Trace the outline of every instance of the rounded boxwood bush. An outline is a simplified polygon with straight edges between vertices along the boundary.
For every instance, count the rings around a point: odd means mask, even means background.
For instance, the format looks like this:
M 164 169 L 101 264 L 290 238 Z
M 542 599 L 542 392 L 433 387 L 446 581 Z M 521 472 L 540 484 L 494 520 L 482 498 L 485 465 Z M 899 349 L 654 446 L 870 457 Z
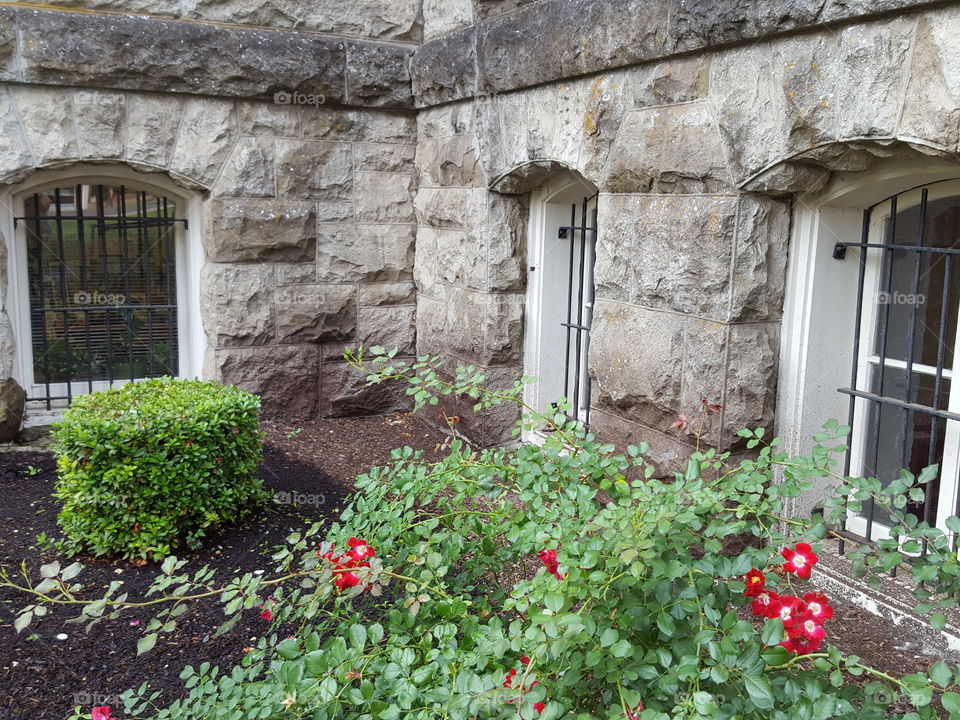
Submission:
M 262 457 L 262 437 L 258 425 L 258 396 L 213 382 L 159 378 L 129 384 L 107 391 L 78 397 L 53 429 L 58 475 L 54 496 L 64 504 L 57 520 L 63 532 L 62 548 L 73 554 L 81 552 L 136 558 L 163 557 L 179 546 L 197 549 L 208 532 L 248 514 L 268 497 L 260 480 L 253 475 Z

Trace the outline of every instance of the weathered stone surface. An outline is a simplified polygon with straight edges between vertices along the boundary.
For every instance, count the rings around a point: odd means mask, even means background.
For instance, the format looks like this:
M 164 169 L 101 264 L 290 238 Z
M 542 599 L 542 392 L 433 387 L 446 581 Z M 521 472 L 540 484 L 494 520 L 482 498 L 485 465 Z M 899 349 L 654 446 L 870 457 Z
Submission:
M 352 286 L 322 285 L 303 285 L 277 287 L 276 294 L 277 334 L 279 342 L 325 342 L 351 340 L 355 336 L 357 325 L 356 289 Z
M 417 133 L 415 116 L 411 113 L 379 111 L 349 110 L 322 107 L 316 108 L 306 106 L 301 108 L 301 120 L 304 139 L 313 139 L 337 141 L 356 141 L 402 143 L 415 143 Z
M 413 54 L 413 48 L 360 42 L 347 42 L 346 74 L 347 104 L 375 107 L 413 107 L 413 100 L 409 70 L 409 61 Z
M 248 200 L 214 199 L 209 202 L 206 213 L 207 226 L 203 235 L 204 248 L 208 259 L 216 263 L 253 261 L 262 262 L 294 262 L 313 261 L 315 257 L 317 230 L 314 204 L 306 201 Z
M 356 190 L 355 194 L 357 219 L 362 222 L 415 223 L 414 197 L 417 187 L 417 176 L 394 173 L 370 172 L 356 172 L 355 177 Z
M 465 228 L 470 206 L 476 206 L 474 196 L 478 193 L 487 194 L 483 189 L 475 190 L 464 188 L 435 188 L 423 187 L 417 192 L 415 200 L 416 218 L 420 225 L 435 228 Z
M 437 243 L 437 234 L 445 231 L 422 226 L 417 229 L 414 271 L 414 280 L 416 285 L 418 303 L 424 295 L 438 300 L 443 297 L 443 288 L 441 284 L 440 269 L 436 263 Z
M 279 91 L 318 93 L 336 101 L 344 101 L 344 49 L 342 40 L 313 34 L 221 27 L 212 25 L 115 14 L 107 15 L 24 9 L 17 11 L 23 80 L 31 82 L 268 98 Z
M 711 97 L 717 112 L 724 149 L 738 183 L 770 165 L 821 144 L 843 138 L 867 136 L 889 136 L 895 133 L 907 70 L 906 60 L 910 47 L 913 23 L 903 18 L 876 23 L 846 27 L 839 32 L 812 37 L 791 37 L 770 45 L 749 46 L 717 55 L 712 64 Z
M 960 33 L 960 12 L 955 8 L 947 8 L 930 16 L 922 16 L 919 21 L 900 129 L 902 134 L 936 143 L 955 150 L 960 144 L 960 44 L 956 41 Z
M 11 442 L 15 438 L 19 431 L 23 420 L 26 397 L 26 391 L 11 377 L 7 377 L 0 385 L 0 442 Z
M 15 12 L 13 8 L 0 8 L 0 80 L 14 80 L 18 78 L 17 55 L 17 32 L 15 18 Z
M 171 161 L 184 104 L 184 99 L 166 95 L 157 95 L 134 93 L 127 98 L 126 158 L 130 161 L 164 168 Z
M 276 179 L 274 173 L 274 142 L 271 138 L 255 137 L 241 137 L 234 146 L 214 187 L 214 193 L 219 196 L 271 197 L 276 195 Z
M 456 416 L 459 420 L 456 424 L 456 430 L 472 440 L 470 441 L 480 447 L 494 447 L 516 442 L 516 437 L 512 433 L 518 419 L 520 408 L 511 402 L 474 412 L 475 401 L 468 397 L 459 397 L 452 412 L 448 413 Z M 484 386 L 494 391 L 512 389 L 513 385 L 523 375 L 523 369 L 519 364 L 506 366 L 482 367 L 477 369 L 485 375 Z M 450 370 L 456 367 L 456 363 L 449 363 Z
M 277 286 L 306 283 L 311 284 L 316 283 L 317 277 L 316 266 L 316 262 L 302 263 L 275 263 L 273 264 Z
M 355 207 L 352 201 L 344 202 L 321 202 L 317 203 L 317 216 L 318 222 L 336 222 L 353 221 L 355 218 Z
M 474 0 L 475 14 L 478 20 L 484 20 L 508 13 L 536 1 L 534 0 Z
M 790 204 L 759 196 L 743 195 L 738 199 L 736 241 L 733 261 L 730 318 L 733 322 L 764 320 L 778 320 L 781 316 L 785 289 L 790 227 Z
M 424 138 L 417 144 L 416 161 L 421 185 L 430 186 L 485 186 L 485 182 L 480 164 L 476 138 L 472 133 L 441 138 Z
M 77 144 L 71 97 L 70 93 L 57 89 L 11 86 L 10 91 L 14 97 L 22 125 L 38 165 L 79 158 L 79 153 Z
M 673 8 L 672 49 L 679 51 L 715 46 L 792 30 L 810 25 L 818 21 L 824 2 L 820 0 L 770 0 L 762 5 L 744 0 L 677 0 Z
M 0 87 L 0 177 L 14 176 L 32 166 L 34 161 L 29 143 L 20 124 L 16 104 L 8 89 Z
M 446 341 L 449 350 L 456 356 L 484 366 L 506 364 L 520 361 L 523 351 L 523 319 L 524 297 L 518 294 L 480 293 L 460 288 L 450 287 L 447 298 Z
M 319 281 L 328 283 L 393 282 L 411 279 L 414 253 L 415 227 L 399 225 L 337 224 L 320 224 L 319 229 L 317 260 Z
M 294 197 L 334 201 L 351 199 L 353 190 L 353 164 L 351 146 L 345 143 L 311 142 L 292 140 L 276 140 L 277 174 L 277 191 L 279 196 Z
M 416 146 L 407 144 L 365 143 L 354 143 L 354 166 L 359 171 L 378 171 L 412 173 L 415 169 L 414 161 L 416 152 Z
M 147 13 L 153 15 L 179 16 L 179 0 L 53 0 L 44 4 L 51 6 L 91 10 L 102 10 L 129 13 Z
M 590 430 L 603 442 L 608 442 L 616 445 L 618 449 L 624 449 L 631 445 L 648 444 L 649 450 L 644 456 L 645 460 L 655 467 L 655 477 L 673 477 L 674 472 L 681 472 L 685 469 L 688 459 L 694 448 L 687 443 L 689 436 L 674 430 L 656 430 L 628 420 L 617 414 L 600 407 L 595 407 L 591 410 L 590 421 Z
M 604 70 L 658 57 L 666 50 L 668 14 L 662 3 L 643 0 L 550 0 L 525 7 L 515 13 L 483 24 L 478 38 L 476 55 L 479 63 L 480 91 L 501 91 Z M 414 60 L 414 70 L 421 56 L 419 51 Z
M 417 133 L 420 141 L 426 138 L 443 137 L 456 134 L 469 133 L 474 131 L 476 120 L 476 104 L 472 102 L 460 102 L 451 104 L 421 109 L 417 115 Z
M 306 419 L 315 417 L 318 411 L 320 366 L 317 347 L 313 344 L 262 348 L 226 349 L 216 351 L 216 365 L 220 382 L 236 386 L 262 396 L 262 414 L 269 418 L 296 419 Z
M 324 362 L 322 366 L 321 389 L 321 416 L 326 417 L 349 417 L 353 416 L 386 414 L 410 409 L 412 405 L 411 398 L 405 394 L 406 385 L 401 381 L 372 386 L 366 385 L 366 375 L 341 362 Z
M 400 356 L 409 356 L 415 353 L 415 307 L 410 306 L 361 307 L 358 312 L 358 329 L 357 338 L 358 344 L 367 347 L 379 345 L 388 349 L 397 348 Z
M 75 93 L 73 99 L 80 154 L 82 158 L 109 159 L 124 157 L 125 108 L 125 94 L 84 90 Z
M 445 302 L 420 293 L 417 299 L 416 325 L 417 355 L 430 354 L 430 355 L 443 354 L 450 350 L 446 342 L 447 314 L 447 307 Z
M 473 11 L 472 0 L 423 0 L 422 7 L 424 32 L 424 40 L 428 41 L 468 26 L 473 23 Z
M 300 132 L 300 106 L 272 103 L 240 101 L 237 106 L 239 125 L 241 134 L 263 135 L 297 138 Z
M 305 30 L 375 38 L 417 41 L 422 37 L 418 0 L 354 0 L 350 2 L 287 0 L 281 3 L 270 0 L 184 0 L 183 9 L 184 16 L 219 22 Z
M 600 189 L 611 192 L 706 193 L 721 191 L 729 187 L 730 179 L 716 123 L 707 103 L 698 102 L 666 107 L 661 107 L 629 112 L 624 118 L 608 163 L 605 180 Z
M 488 269 L 486 259 L 486 247 L 479 243 L 464 230 L 442 229 L 434 232 L 432 246 L 433 256 L 424 260 L 435 264 L 435 272 L 438 279 L 449 284 L 484 291 L 486 290 Z
M 185 104 L 179 132 L 170 166 L 170 171 L 208 187 L 218 175 L 237 134 L 236 119 L 233 103 L 221 100 L 201 99 L 190 99 Z
M 599 298 L 628 302 L 646 307 L 704 316 L 723 321 L 729 317 L 730 267 L 736 223 L 736 198 L 720 196 L 654 196 L 600 195 L 599 215 L 604 219 L 599 230 L 595 281 Z
M 243 265 L 207 263 L 201 271 L 200 286 L 202 322 L 207 336 L 216 348 L 269 344 L 273 341 L 275 332 L 273 272 L 269 265 Z
M 473 96 L 478 91 L 477 44 L 477 26 L 471 26 L 418 48 L 411 60 L 410 69 L 413 93 L 417 107 L 433 105 Z
M 779 362 L 780 326 L 776 323 L 731 325 L 728 348 L 729 354 L 725 372 L 727 389 L 723 402 L 723 445 L 728 446 L 734 443 L 736 431 L 744 428 L 773 427 Z
M 380 282 L 361 285 L 359 295 L 361 307 L 367 306 L 412 305 L 416 303 L 416 288 L 413 282 Z

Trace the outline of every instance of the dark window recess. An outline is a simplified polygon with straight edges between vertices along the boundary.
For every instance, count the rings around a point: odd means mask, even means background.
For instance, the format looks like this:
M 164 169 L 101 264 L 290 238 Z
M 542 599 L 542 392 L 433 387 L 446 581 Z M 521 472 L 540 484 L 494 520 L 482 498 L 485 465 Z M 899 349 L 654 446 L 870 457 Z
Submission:
M 929 200 L 929 188 L 920 189 L 918 203 L 916 189 L 890 198 L 864 211 L 861 241 L 837 243 L 833 257 L 844 259 L 848 247 L 859 249 L 859 270 L 851 384 L 838 391 L 850 396 L 848 425 L 862 430 L 852 437 L 863 463 L 852 472 L 878 479 L 884 487 L 897 478 L 902 467 L 917 475 L 925 467 L 939 463 L 941 475 L 926 485 L 923 501 L 910 503 L 905 510 L 934 525 L 941 502 L 948 502 L 954 515 L 960 506 L 960 497 L 941 498 L 941 483 L 958 472 L 956 466 L 943 467 L 947 434 L 957 432 L 960 415 L 950 410 L 949 400 L 960 299 L 960 195 Z M 866 521 L 865 540 L 877 540 L 876 525 L 889 522 L 889 514 L 871 500 L 864 504 L 862 515 Z M 872 220 L 879 211 L 883 213 L 882 231 L 871 234 Z M 851 451 L 847 452 L 844 474 L 851 473 Z M 865 297 L 865 285 L 877 288 L 871 297 Z M 868 273 L 875 273 L 875 283 L 867 282 Z M 861 357 L 863 347 L 869 356 Z
M 175 227 L 187 221 L 175 218 L 175 207 L 167 198 L 120 186 L 82 184 L 34 193 L 25 199 L 25 215 L 14 220 L 25 227 L 34 382 L 28 390 L 28 400 L 51 408 L 55 401 L 69 403 L 74 395 L 112 386 L 115 382 L 178 374 Z
M 585 197 L 580 208 L 572 203 L 570 225 L 559 227 L 559 238 L 569 240 L 569 251 L 567 281 L 568 286 L 566 314 L 566 322 L 561 323 L 565 330 L 564 396 L 571 402 L 571 419 L 580 420 L 588 427 L 591 396 L 590 378 L 587 365 L 594 305 L 594 267 L 597 227 L 596 195 Z

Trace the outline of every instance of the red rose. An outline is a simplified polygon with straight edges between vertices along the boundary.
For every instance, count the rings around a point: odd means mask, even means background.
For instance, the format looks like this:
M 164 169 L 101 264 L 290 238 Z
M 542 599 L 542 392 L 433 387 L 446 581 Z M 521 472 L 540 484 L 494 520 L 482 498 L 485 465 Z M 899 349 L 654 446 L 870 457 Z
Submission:
M 783 565 L 784 572 L 795 573 L 800 579 L 805 579 L 810 577 L 812 566 L 817 563 L 818 559 L 817 555 L 813 552 L 812 547 L 806 543 L 798 543 L 793 549 L 789 548 L 785 548 L 780 552 L 786 561 Z

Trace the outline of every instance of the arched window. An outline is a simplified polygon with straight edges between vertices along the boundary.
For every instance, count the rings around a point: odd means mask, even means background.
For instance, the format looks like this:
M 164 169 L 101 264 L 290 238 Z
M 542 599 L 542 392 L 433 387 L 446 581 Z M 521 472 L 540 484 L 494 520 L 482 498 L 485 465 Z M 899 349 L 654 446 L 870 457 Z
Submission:
M 193 346 L 199 324 L 188 312 L 192 290 L 199 263 L 187 243 L 186 203 L 180 197 L 153 184 L 141 183 L 129 175 L 117 177 L 83 175 L 39 181 L 11 196 L 14 242 L 10 244 L 11 306 L 17 344 L 17 377 L 28 393 L 28 412 L 55 410 L 67 406 L 74 396 L 145 378 L 164 376 L 194 376 L 199 368 Z
M 542 411 L 548 410 L 561 396 L 570 401 L 570 417 L 588 424 L 590 407 L 590 382 L 588 364 L 594 297 L 594 270 L 597 229 L 597 190 L 568 172 L 553 177 L 532 194 L 528 238 L 528 279 L 525 346 L 525 374 L 536 378 L 536 383 L 528 389 L 527 402 Z
M 823 197 L 801 199 L 791 250 L 784 330 L 779 424 L 796 448 L 828 418 L 836 418 L 852 427 L 845 473 L 877 478 L 884 487 L 896 479 L 902 467 L 916 475 L 928 465 L 939 464 L 939 476 L 919 489 L 907 511 L 943 528 L 947 517 L 960 510 L 960 389 L 952 382 L 960 359 L 955 352 L 960 312 L 960 182 L 956 168 L 905 174 L 901 171 L 853 183 L 838 182 Z M 889 515 L 871 501 L 847 518 L 846 530 L 871 540 L 887 537 Z

